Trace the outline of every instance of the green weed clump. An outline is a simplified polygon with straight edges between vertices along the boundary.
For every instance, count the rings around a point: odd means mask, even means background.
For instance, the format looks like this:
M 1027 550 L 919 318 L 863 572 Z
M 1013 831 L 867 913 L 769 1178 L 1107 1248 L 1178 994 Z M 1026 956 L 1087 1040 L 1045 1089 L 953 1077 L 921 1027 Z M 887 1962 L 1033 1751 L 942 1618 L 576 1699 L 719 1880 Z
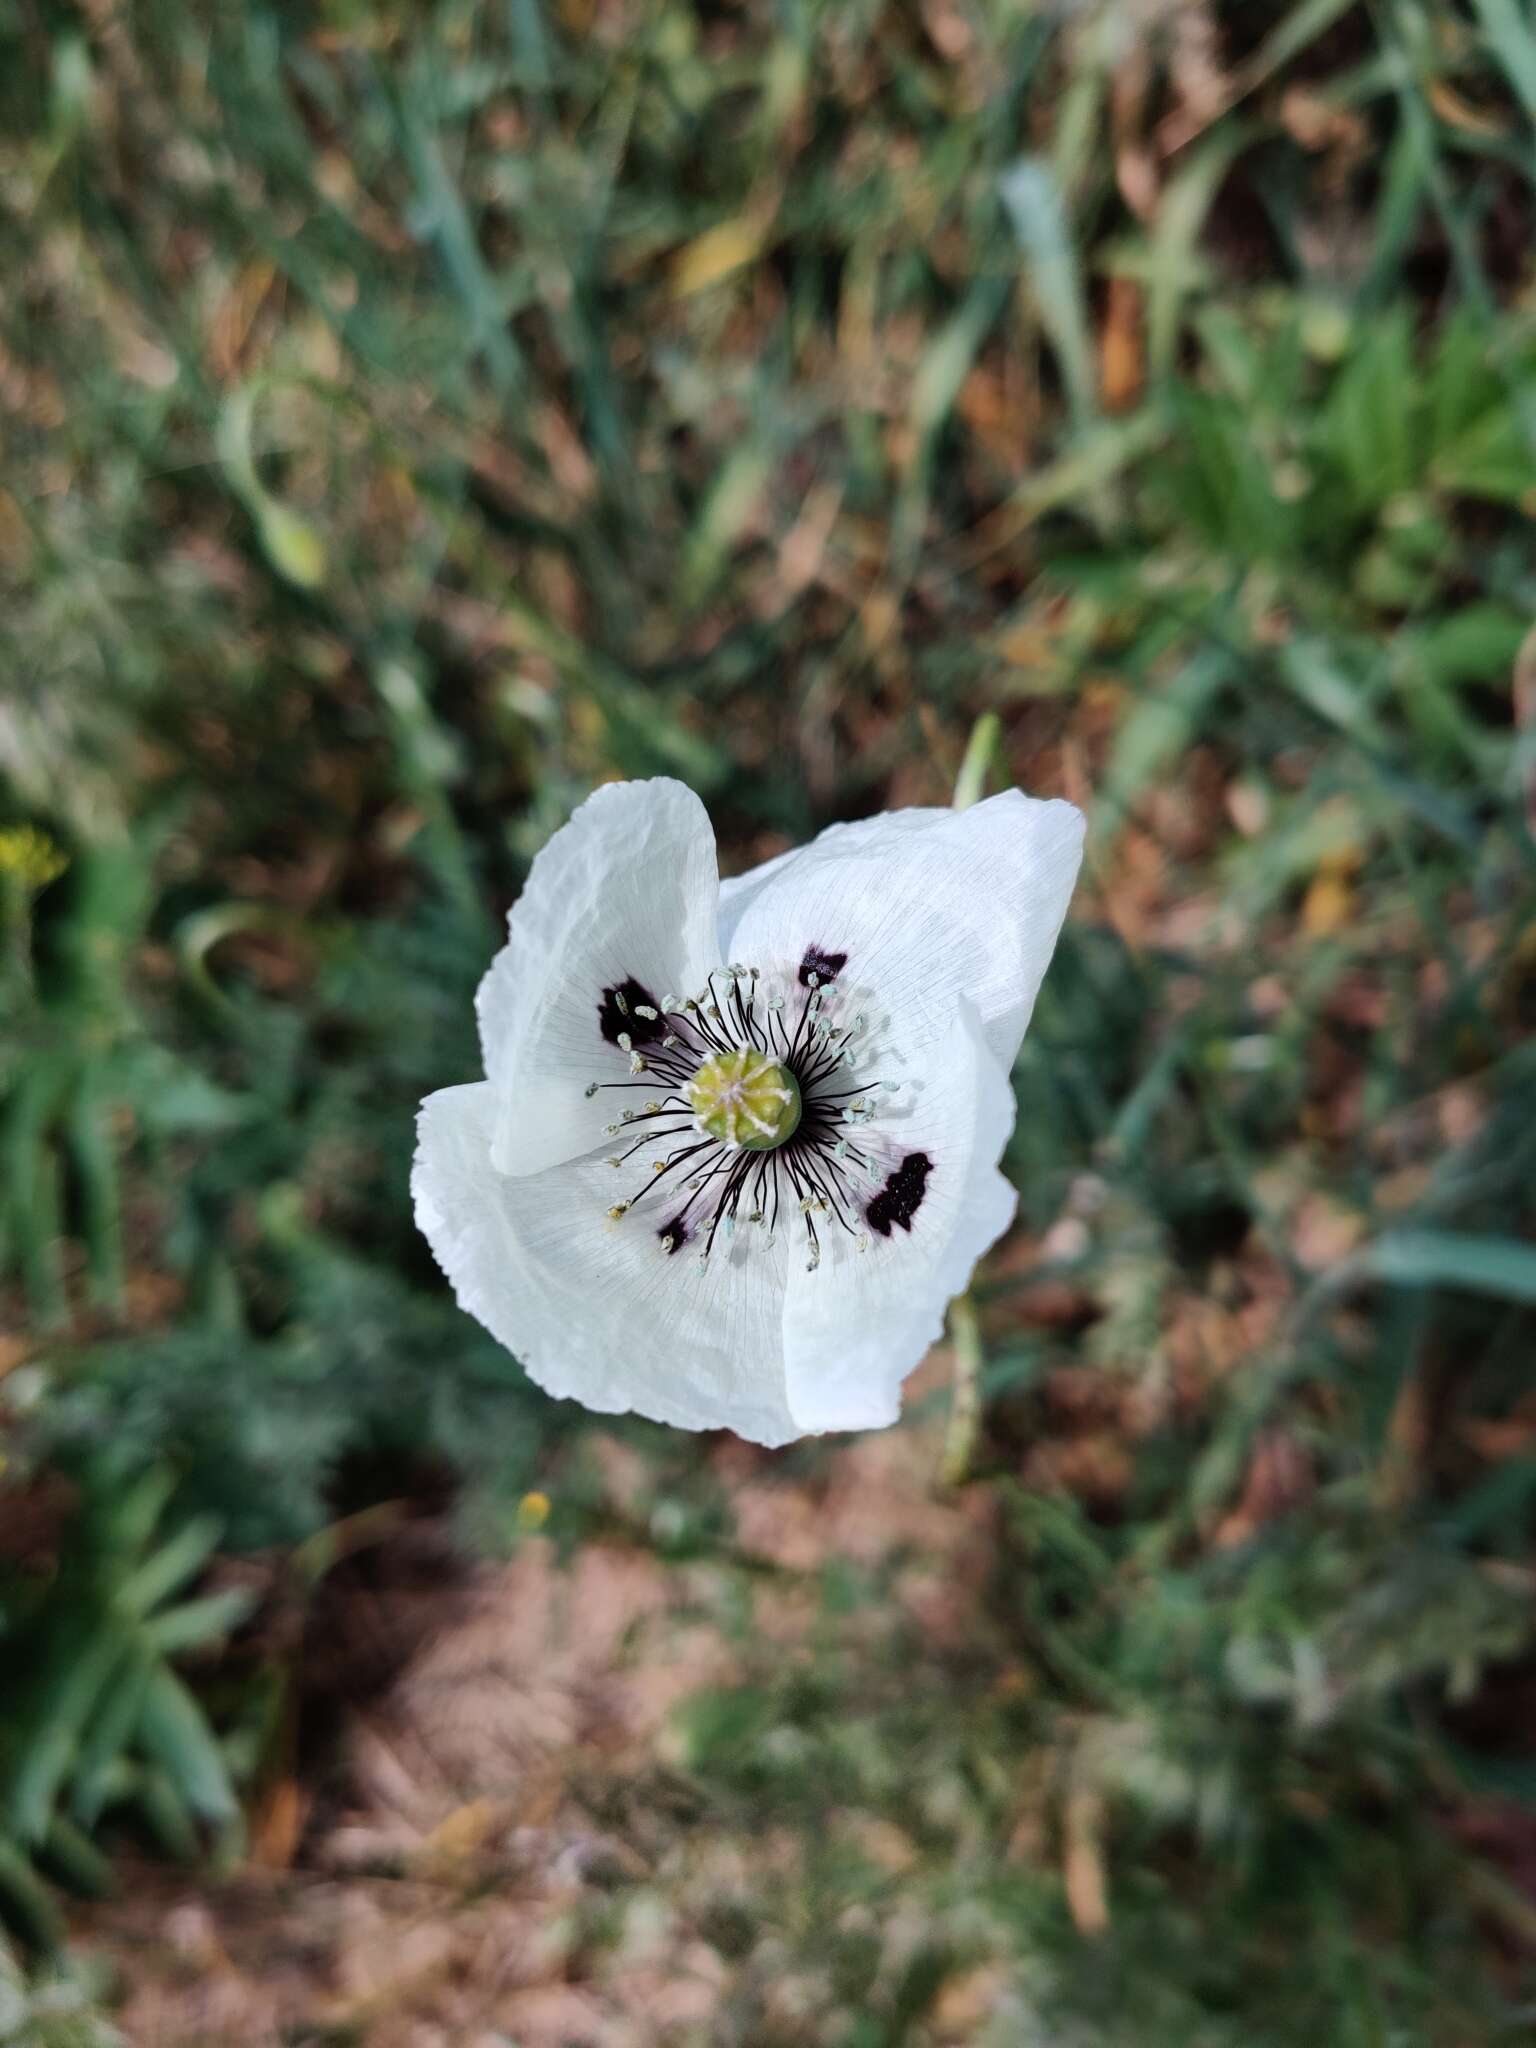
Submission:
M 801 1853 L 718 1922 L 736 1973 L 728 2039 L 774 2039 L 769 1979 L 786 1957 L 824 1987 L 825 2037 L 851 2048 L 942 2038 L 950 1980 L 996 1964 L 999 2038 L 1185 2048 L 1514 2041 L 1529 2024 L 1536 1160 L 1535 331 L 1531 315 L 1536 33 L 1516 4 L 790 5 L 140 6 L 0 15 L 0 1131 L 0 1911 L 48 1935 L 52 1879 L 105 1884 L 118 1840 L 235 1853 L 239 1787 L 269 1755 L 271 1697 L 218 1660 L 237 1608 L 197 1579 L 213 1549 L 286 1551 L 381 1501 L 450 1498 L 466 1539 L 504 1546 L 537 1485 L 573 1544 L 596 1522 L 561 1486 L 578 1430 L 451 1301 L 411 1223 L 406 1186 L 416 1100 L 478 1071 L 471 994 L 532 853 L 600 778 L 680 774 L 708 800 L 735 865 L 884 804 L 947 801 L 978 718 L 998 721 L 997 773 L 1089 809 L 1088 878 L 1016 1074 L 1021 1231 L 974 1293 L 983 1419 L 961 1462 L 993 1525 L 993 1567 L 964 1656 L 916 1638 L 891 1589 L 829 1561 L 814 1639 L 684 1714 L 691 1800 L 796 1835 Z M 635 1425 L 705 1555 L 730 1568 L 730 1504 L 705 1459 Z M 830 1783 L 848 1812 L 911 1834 L 899 1878 L 819 1825 Z

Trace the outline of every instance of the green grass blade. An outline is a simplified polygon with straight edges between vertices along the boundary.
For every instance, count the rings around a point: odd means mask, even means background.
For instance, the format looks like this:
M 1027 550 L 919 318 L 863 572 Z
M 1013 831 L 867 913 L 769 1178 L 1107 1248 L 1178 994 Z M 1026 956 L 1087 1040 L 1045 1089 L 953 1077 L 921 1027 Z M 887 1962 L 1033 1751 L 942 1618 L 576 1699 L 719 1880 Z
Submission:
M 220 1826 L 238 1819 L 239 1807 L 225 1762 L 203 1712 L 184 1684 L 165 1666 L 153 1673 L 146 1688 L 138 1729 L 145 1748 L 192 1811 L 209 1822 Z
M 1376 1241 L 1365 1257 L 1366 1270 L 1376 1278 L 1403 1287 L 1444 1288 L 1482 1294 L 1516 1303 L 1536 1306 L 1536 1247 L 1515 1239 L 1436 1231 L 1405 1230 L 1391 1233 Z
M 1527 9 L 1523 11 L 1516 0 L 1473 0 L 1490 46 L 1513 86 L 1527 115 L 1536 123 L 1536 31 Z
M 1028 266 L 1027 274 L 1036 309 L 1058 358 L 1074 422 L 1080 431 L 1090 425 L 1096 413 L 1094 363 L 1080 266 L 1060 187 L 1049 165 L 1039 159 L 1023 159 L 1013 165 L 1000 181 L 1000 192 Z

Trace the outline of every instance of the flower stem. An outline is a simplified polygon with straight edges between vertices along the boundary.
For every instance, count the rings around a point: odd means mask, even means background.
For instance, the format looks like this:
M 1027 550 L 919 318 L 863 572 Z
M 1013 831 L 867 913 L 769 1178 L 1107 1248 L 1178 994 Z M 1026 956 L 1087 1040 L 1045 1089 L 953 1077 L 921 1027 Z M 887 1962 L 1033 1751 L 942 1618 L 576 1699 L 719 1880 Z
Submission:
M 954 1362 L 954 1381 L 951 1407 L 939 1469 L 940 1484 L 947 1487 L 961 1486 L 968 1478 L 980 1427 L 980 1395 L 979 1384 L 982 1359 L 980 1332 L 974 1304 L 968 1294 L 957 1298 L 951 1305 L 949 1323 Z
M 974 724 L 955 785 L 952 801 L 953 810 L 960 811 L 970 807 L 985 795 L 988 777 L 1001 732 L 1000 719 L 995 712 L 981 714 Z
M 966 1481 L 981 1425 L 979 1380 L 982 1358 L 979 1326 L 974 1305 L 968 1293 L 952 1302 L 949 1320 L 954 1363 L 953 1395 L 939 1471 L 940 1484 L 951 1488 Z M 986 712 L 975 720 L 953 791 L 952 808 L 958 812 L 968 808 L 983 798 L 1001 733 L 1001 721 L 995 712 Z

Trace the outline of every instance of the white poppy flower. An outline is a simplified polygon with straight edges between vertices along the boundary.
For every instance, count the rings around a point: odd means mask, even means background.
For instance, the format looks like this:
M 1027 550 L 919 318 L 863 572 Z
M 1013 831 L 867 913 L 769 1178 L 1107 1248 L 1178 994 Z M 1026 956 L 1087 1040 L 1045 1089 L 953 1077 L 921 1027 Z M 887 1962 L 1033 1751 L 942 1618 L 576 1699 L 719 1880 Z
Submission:
M 487 1079 L 435 1093 L 422 1104 L 413 1187 L 418 1221 L 464 1306 L 553 1394 L 690 1428 L 725 1428 L 769 1446 L 819 1431 L 885 1426 L 898 1417 L 900 1384 L 941 1331 L 946 1306 L 1012 1218 L 1016 1197 L 997 1167 L 1015 1115 L 1008 1075 L 1063 920 L 1080 862 L 1083 820 L 1073 805 L 1006 792 L 963 811 L 910 809 L 828 829 L 814 842 L 722 884 L 707 812 L 686 786 L 662 779 L 602 786 L 538 856 L 476 1001 Z

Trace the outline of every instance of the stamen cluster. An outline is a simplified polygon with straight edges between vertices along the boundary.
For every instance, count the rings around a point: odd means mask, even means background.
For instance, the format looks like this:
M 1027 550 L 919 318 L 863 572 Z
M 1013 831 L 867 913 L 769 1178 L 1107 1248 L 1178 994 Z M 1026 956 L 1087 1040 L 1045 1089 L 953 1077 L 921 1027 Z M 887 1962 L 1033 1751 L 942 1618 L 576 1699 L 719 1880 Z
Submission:
M 604 1090 L 640 1092 L 649 1098 L 605 1127 L 609 1136 L 632 1139 L 608 1161 L 617 1170 L 649 1150 L 649 1176 L 607 1212 L 617 1222 L 647 1202 L 653 1214 L 670 1207 L 656 1234 L 667 1255 L 695 1243 L 702 1268 L 717 1246 L 732 1243 L 739 1223 L 763 1227 L 765 1249 L 774 1247 L 781 1226 L 803 1235 L 808 1272 L 821 1264 L 821 1231 L 837 1225 L 866 1251 L 865 1206 L 881 1177 L 870 1146 L 853 1136 L 875 1117 L 874 1091 L 896 1083 L 849 1080 L 861 1061 L 867 1021 L 861 1013 L 843 1025 L 823 1016 L 828 990 L 817 971 L 804 964 L 792 991 L 804 986 L 804 999 L 764 994 L 758 968 L 733 965 L 713 976 L 699 996 L 654 998 L 635 981 L 604 991 L 605 1033 L 629 1059 L 631 1080 L 590 1084 L 589 1098 Z

